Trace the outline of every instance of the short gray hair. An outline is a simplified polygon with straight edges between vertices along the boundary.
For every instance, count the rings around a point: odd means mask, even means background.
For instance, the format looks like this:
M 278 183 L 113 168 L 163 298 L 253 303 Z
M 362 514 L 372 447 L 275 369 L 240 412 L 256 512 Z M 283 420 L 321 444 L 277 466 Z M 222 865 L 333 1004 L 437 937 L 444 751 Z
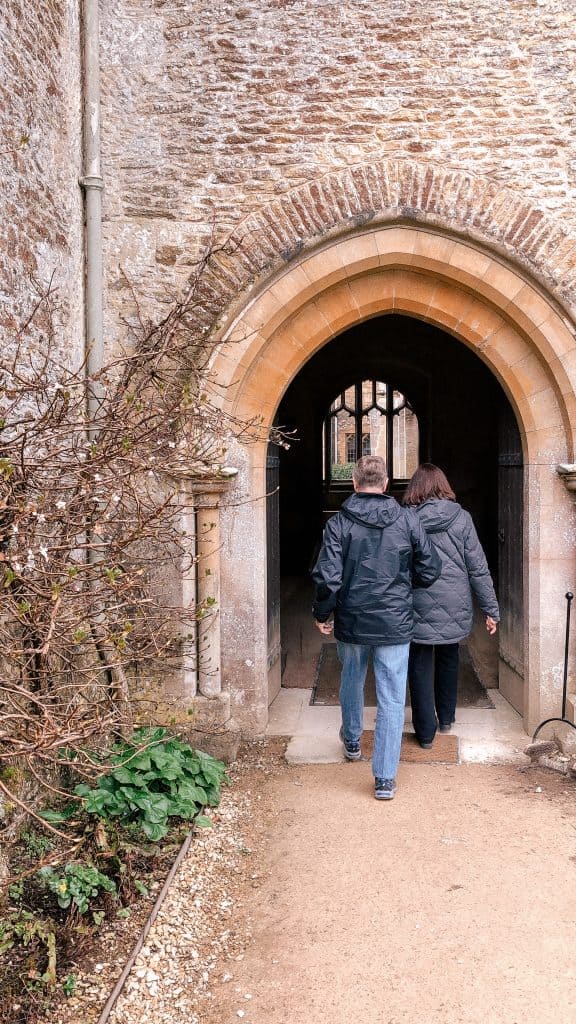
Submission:
M 379 456 L 366 455 L 360 458 L 354 467 L 353 472 L 353 479 L 357 487 L 361 490 L 367 488 L 381 488 L 383 491 L 386 487 L 388 476 L 386 464 L 383 458 Z

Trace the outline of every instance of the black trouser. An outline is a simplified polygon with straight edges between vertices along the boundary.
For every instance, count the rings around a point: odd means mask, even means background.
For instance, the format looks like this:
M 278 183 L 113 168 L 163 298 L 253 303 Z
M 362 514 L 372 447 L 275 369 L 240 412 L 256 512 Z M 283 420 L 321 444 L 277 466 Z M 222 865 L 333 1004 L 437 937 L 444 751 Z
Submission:
M 413 642 L 410 647 L 408 676 L 414 729 L 417 739 L 421 742 L 432 742 L 438 725 L 451 725 L 455 717 L 457 690 L 459 643 L 430 645 Z

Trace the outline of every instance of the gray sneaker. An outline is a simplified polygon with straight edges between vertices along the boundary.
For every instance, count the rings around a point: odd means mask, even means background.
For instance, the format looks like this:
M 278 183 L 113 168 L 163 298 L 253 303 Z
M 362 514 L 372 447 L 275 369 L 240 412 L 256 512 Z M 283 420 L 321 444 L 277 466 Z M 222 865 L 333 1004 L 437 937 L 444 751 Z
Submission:
M 356 761 L 362 759 L 362 754 L 359 742 L 349 742 L 344 738 L 342 726 L 339 733 L 339 737 L 344 747 L 345 753 L 345 758 L 349 761 Z
M 396 791 L 396 783 L 395 779 L 384 779 L 375 777 L 374 794 L 376 800 L 390 800 L 394 798 Z

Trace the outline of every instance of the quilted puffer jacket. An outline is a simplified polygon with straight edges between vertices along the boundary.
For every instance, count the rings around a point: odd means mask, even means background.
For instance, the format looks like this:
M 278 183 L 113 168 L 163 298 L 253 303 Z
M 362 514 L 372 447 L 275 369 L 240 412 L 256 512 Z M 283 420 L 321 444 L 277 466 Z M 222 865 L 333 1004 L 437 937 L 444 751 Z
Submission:
M 410 642 L 413 634 L 413 618 L 412 597 L 413 586 L 429 586 L 438 576 L 440 569 L 439 559 L 413 511 L 401 508 L 391 496 L 358 491 L 344 502 L 341 509 L 326 524 L 321 550 L 312 574 L 316 589 L 313 613 L 317 621 L 326 621 L 334 611 L 334 634 L 337 640 L 350 643 L 377 645 L 390 645 Z
M 430 499 L 413 509 L 441 558 L 442 566 L 440 577 L 425 591 L 414 591 L 414 613 L 415 617 L 414 640 L 424 644 L 456 643 L 467 637 L 471 632 L 473 620 L 473 593 L 484 614 L 499 622 L 499 608 L 485 555 L 478 538 L 471 516 L 456 502 L 444 499 Z

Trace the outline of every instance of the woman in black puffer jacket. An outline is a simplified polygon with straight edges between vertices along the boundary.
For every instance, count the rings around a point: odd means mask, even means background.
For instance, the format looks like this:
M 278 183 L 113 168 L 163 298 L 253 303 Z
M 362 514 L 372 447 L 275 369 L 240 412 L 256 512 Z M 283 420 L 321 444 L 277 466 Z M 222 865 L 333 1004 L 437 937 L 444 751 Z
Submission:
M 495 634 L 499 617 L 499 609 L 489 569 L 470 514 L 459 505 L 443 471 L 431 463 L 424 463 L 417 469 L 409 483 L 403 500 L 405 505 L 412 507 L 441 558 L 442 568 L 440 577 L 426 590 L 415 589 L 413 596 L 415 629 L 409 660 L 409 683 L 414 731 L 421 746 L 431 747 L 437 728 L 442 732 L 449 732 L 455 717 L 458 669 L 458 644 L 472 632 L 474 594 L 486 618 L 486 628 L 490 634 Z

